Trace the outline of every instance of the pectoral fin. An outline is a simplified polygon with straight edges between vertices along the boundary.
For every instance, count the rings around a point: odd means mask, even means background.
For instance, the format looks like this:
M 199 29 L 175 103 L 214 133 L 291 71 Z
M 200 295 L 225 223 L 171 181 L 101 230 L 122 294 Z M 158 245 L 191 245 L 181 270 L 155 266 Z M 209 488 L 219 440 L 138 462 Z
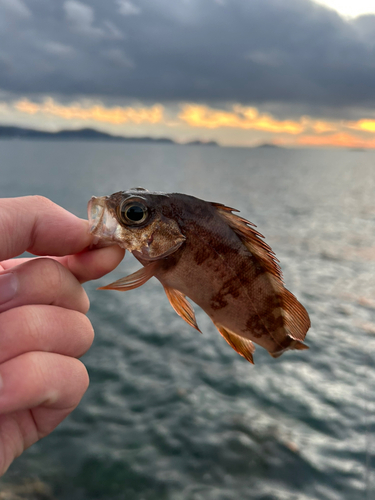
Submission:
M 220 333 L 228 343 L 235 351 L 246 359 L 251 363 L 254 364 L 253 358 L 252 354 L 255 352 L 255 347 L 252 341 L 244 338 L 226 329 L 220 325 L 214 324 Z
M 111 290 L 126 291 L 131 290 L 137 288 L 141 286 L 149 280 L 155 273 L 160 264 L 159 262 L 155 261 L 142 268 L 137 271 L 106 286 L 97 289 L 104 290 Z
M 172 307 L 178 315 L 182 318 L 191 326 L 197 330 L 201 333 L 196 321 L 194 310 L 190 304 L 187 300 L 184 294 L 183 294 L 177 290 L 170 287 L 164 286 L 165 292 L 169 300 Z

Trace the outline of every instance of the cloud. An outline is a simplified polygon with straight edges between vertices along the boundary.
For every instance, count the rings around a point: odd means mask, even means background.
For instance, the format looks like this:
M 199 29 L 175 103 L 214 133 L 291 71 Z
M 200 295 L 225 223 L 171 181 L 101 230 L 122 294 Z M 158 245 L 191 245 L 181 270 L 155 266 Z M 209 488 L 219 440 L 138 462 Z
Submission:
M 107 31 L 107 36 L 116 40 L 123 40 L 125 37 L 123 33 L 113 22 L 106 20 L 103 24 Z
M 353 129 L 358 130 L 375 133 L 375 120 L 363 119 L 353 123 L 349 124 L 349 127 Z
M 289 120 L 280 121 L 267 114 L 259 114 L 257 109 L 250 107 L 245 107 L 238 105 L 233 106 L 233 111 L 218 110 L 214 110 L 204 105 L 184 104 L 178 118 L 193 127 L 215 128 L 224 127 L 261 130 L 276 133 L 299 134 L 304 130 L 304 125 L 300 122 Z
M 137 15 L 141 13 L 141 9 L 137 6 L 135 5 L 131 2 L 127 0 L 117 0 L 117 3 L 119 7 L 119 13 L 126 16 L 127 15 Z
M 321 120 L 306 116 L 301 116 L 297 119 L 280 120 L 269 113 L 263 113 L 254 107 L 247 107 L 237 104 L 228 109 L 221 109 L 195 103 L 186 103 L 178 107 L 166 107 L 158 103 L 147 106 L 141 104 L 129 106 L 108 106 L 97 100 L 87 100 L 62 103 L 50 97 L 40 101 L 34 101 L 24 98 L 8 102 L 0 101 L 0 114 L 2 123 L 16 123 L 20 125 L 52 130 L 91 126 L 117 134 L 137 134 L 141 133 L 153 136 L 170 136 L 178 140 L 187 141 L 199 137 L 208 140 L 216 140 L 227 145 L 253 145 L 263 142 L 272 142 L 276 144 L 293 147 L 324 147 L 375 148 L 375 120 Z
M 352 20 L 344 19 L 334 12 L 309 0 L 234 0 L 222 2 L 205 0 L 175 2 L 171 0 L 123 0 L 103 2 L 99 0 L 52 2 L 41 0 L 26 5 L 19 0 L 0 0 L 0 44 L 3 64 L 0 73 L 0 89 L 18 95 L 52 93 L 61 97 L 86 96 L 170 103 L 193 102 L 214 106 L 237 102 L 248 107 L 260 107 L 280 104 L 310 114 L 321 113 L 326 109 L 371 109 L 375 104 L 375 16 L 365 16 Z M 12 23 L 6 22 L 10 14 L 9 8 L 24 14 L 12 17 Z M 64 47 L 72 48 L 68 55 Z
M 105 58 L 116 66 L 119 67 L 132 68 L 134 67 L 134 63 L 121 49 L 115 48 L 111 48 L 113 49 L 109 49 L 101 51 L 102 56 Z
M 346 132 L 341 132 L 339 133 L 326 135 L 324 136 L 316 136 L 308 135 L 300 137 L 295 143 L 301 146 L 326 147 L 334 147 L 357 148 L 375 148 L 375 138 L 369 138 L 365 139 Z
M 84 120 L 95 121 L 99 123 L 121 124 L 129 122 L 139 124 L 146 123 L 150 123 L 154 124 L 162 121 L 164 109 L 162 105 L 156 104 L 150 107 L 119 107 L 107 108 L 100 104 L 88 106 L 84 106 L 80 103 L 73 103 L 69 105 L 63 105 L 56 102 L 51 98 L 47 98 L 43 103 L 37 103 L 24 99 L 17 101 L 13 104 L 14 109 L 22 113 L 31 115 L 40 114 L 47 116 L 56 116 L 66 120 Z
M 63 57 L 72 55 L 74 53 L 74 49 L 71 46 L 56 42 L 52 41 L 48 41 L 41 44 L 41 46 L 42 50 L 46 51 L 46 52 L 59 57 L 61 56 Z
M 4 10 L 16 15 L 20 17 L 27 18 L 31 16 L 31 13 L 29 9 L 26 5 L 22 0 L 0 0 L 0 8 L 3 8 Z
M 76 0 L 66 0 L 63 6 L 65 11 L 66 17 L 69 23 L 73 29 L 82 34 L 96 37 L 99 36 L 99 37 L 104 35 L 104 31 L 101 29 L 93 26 L 94 18 L 94 12 L 92 8 L 85 4 Z

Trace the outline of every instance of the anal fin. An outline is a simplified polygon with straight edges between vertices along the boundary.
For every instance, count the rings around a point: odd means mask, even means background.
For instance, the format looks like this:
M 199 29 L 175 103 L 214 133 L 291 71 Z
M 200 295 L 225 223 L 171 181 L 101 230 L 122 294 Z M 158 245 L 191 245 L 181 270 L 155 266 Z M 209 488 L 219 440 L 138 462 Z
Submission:
M 104 290 L 111 290 L 126 291 L 131 290 L 137 288 L 141 286 L 145 283 L 152 277 L 153 277 L 159 265 L 159 261 L 155 261 L 142 268 L 137 271 L 106 286 L 97 289 Z
M 214 324 L 220 333 L 231 347 L 239 354 L 249 361 L 250 363 L 254 364 L 253 357 L 252 355 L 255 351 L 255 347 L 252 341 L 248 339 L 242 337 L 226 329 L 220 325 Z
M 190 304 L 187 300 L 184 294 L 175 289 L 164 285 L 164 289 L 170 303 L 175 312 L 191 326 L 197 330 L 201 333 L 196 321 L 194 310 Z

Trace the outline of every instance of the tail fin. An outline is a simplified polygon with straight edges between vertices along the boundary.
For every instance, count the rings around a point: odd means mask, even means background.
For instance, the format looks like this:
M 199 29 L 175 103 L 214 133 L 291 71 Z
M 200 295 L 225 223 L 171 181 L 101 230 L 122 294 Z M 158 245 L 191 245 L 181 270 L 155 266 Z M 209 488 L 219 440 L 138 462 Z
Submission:
M 286 325 L 288 336 L 297 341 L 303 341 L 309 328 L 311 325 L 307 311 L 292 293 L 284 287 L 281 297 L 283 307 L 286 312 Z M 302 349 L 298 347 L 294 347 L 294 349 Z
M 270 354 L 273 358 L 277 358 L 282 355 L 285 351 L 290 350 L 304 350 L 309 349 L 309 346 L 297 340 L 293 340 L 287 348 L 271 353 Z

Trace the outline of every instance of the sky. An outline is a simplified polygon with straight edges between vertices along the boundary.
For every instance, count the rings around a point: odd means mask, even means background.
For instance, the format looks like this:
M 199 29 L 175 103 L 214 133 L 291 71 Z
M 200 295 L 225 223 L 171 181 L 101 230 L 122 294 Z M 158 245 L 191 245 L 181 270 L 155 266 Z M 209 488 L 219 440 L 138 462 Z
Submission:
M 375 148 L 375 0 L 369 0 L 110 0 L 0 0 L 0 125 L 12 125 L 49 130 L 91 127 L 118 135 L 168 137 L 180 142 L 195 140 L 214 140 L 225 146 L 254 146 L 265 142 L 290 147 L 318 147 Z

